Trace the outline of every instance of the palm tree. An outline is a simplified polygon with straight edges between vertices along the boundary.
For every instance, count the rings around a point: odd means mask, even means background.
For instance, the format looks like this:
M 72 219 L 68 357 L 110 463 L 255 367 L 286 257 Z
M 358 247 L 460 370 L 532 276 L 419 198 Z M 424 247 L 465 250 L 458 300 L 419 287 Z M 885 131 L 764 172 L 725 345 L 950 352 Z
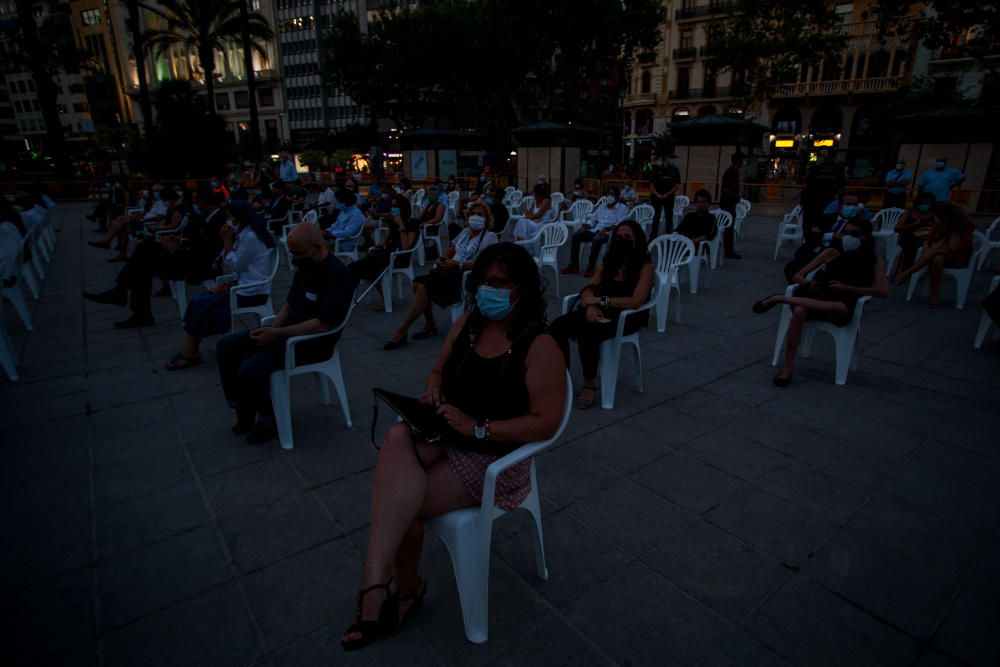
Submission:
M 173 46 L 180 45 L 189 53 L 195 53 L 204 74 L 210 109 L 215 114 L 215 51 L 224 51 L 226 45 L 243 45 L 244 23 L 241 19 L 242 0 L 156 0 L 162 8 L 141 4 L 145 8 L 167 20 L 166 29 L 145 31 L 145 44 L 151 52 L 162 54 Z M 262 56 L 267 56 L 261 43 L 274 39 L 274 34 L 263 15 L 257 12 L 246 12 L 245 28 L 251 42 L 251 48 Z
M 136 64 L 139 88 L 140 109 L 143 121 L 144 132 L 148 137 L 153 128 L 153 113 L 145 66 L 146 47 L 145 42 L 145 36 L 140 27 L 139 8 L 138 0 L 127 0 L 127 6 L 129 14 L 127 21 L 127 25 L 132 37 L 132 49 Z

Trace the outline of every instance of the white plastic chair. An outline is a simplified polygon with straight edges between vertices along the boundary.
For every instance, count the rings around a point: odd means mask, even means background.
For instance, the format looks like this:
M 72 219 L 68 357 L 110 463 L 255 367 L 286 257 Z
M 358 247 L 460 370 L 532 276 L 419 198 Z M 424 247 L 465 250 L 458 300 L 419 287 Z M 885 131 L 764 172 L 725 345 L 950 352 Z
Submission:
M 346 257 L 353 261 L 359 260 L 359 251 L 358 247 L 365 228 L 363 223 L 352 237 L 334 238 L 332 252 L 335 256 Z M 341 246 L 353 243 L 353 247 L 346 249 Z
M 270 274 L 266 280 L 234 285 L 230 288 L 229 295 L 231 318 L 231 331 L 235 331 L 238 316 L 246 314 L 254 314 L 261 320 L 274 315 L 272 298 L 270 291 L 280 263 L 280 250 L 275 247 L 269 249 L 270 263 Z M 238 307 L 238 296 L 251 290 L 264 286 L 268 289 L 266 303 L 252 306 Z M 216 283 L 224 280 L 220 277 Z
M 774 260 L 777 260 L 780 249 L 786 242 L 791 241 L 797 245 L 801 243 L 803 239 L 803 227 L 801 206 L 795 206 L 789 213 L 785 214 L 782 221 L 779 225 L 774 252 Z
M 623 333 L 628 315 L 652 309 L 656 305 L 660 288 L 659 280 L 654 282 L 649 299 L 640 308 L 624 310 L 619 314 L 615 336 L 602 342 L 600 346 L 600 363 L 599 367 L 601 399 L 602 409 L 613 409 L 616 391 L 621 350 L 626 345 L 632 345 L 635 357 L 635 389 L 639 392 L 643 392 L 643 382 L 639 331 L 627 335 Z M 571 295 L 564 298 L 562 314 L 568 313 L 580 295 Z
M 807 321 L 803 330 L 798 354 L 806 359 L 810 356 L 813 337 L 817 333 L 827 333 L 834 339 L 836 359 L 835 366 L 835 381 L 837 385 L 845 385 L 849 370 L 857 370 L 860 345 L 860 329 L 864 306 L 872 297 L 864 296 L 857 301 L 851 323 L 841 327 L 822 321 Z M 772 362 L 772 366 L 776 366 L 780 358 L 785 337 L 789 327 L 792 315 L 792 307 L 786 304 L 782 306 Z M 786 296 L 794 296 L 798 285 L 790 285 L 786 290 Z
M 584 199 L 576 200 L 567 210 L 561 212 L 559 220 L 565 224 L 570 230 L 574 232 L 578 230 L 586 219 L 592 214 L 594 208 L 594 204 L 588 200 Z
M 675 322 L 681 323 L 680 283 L 679 278 L 680 268 L 701 262 L 695 256 L 695 247 L 692 241 L 685 236 L 675 233 L 667 235 L 662 235 L 650 242 L 648 248 L 655 261 L 655 271 L 659 286 L 656 303 L 657 331 L 662 334 L 666 329 L 671 291 L 676 291 Z
M 713 270 L 723 265 L 724 263 L 723 242 L 725 230 L 734 225 L 733 216 L 728 212 L 721 209 L 715 209 L 710 212 L 716 217 L 716 232 L 714 237 L 707 241 L 702 241 L 699 245 L 699 254 L 707 248 L 710 260 L 710 265 Z
M 25 327 L 29 331 L 33 330 L 33 326 L 30 309 L 21 287 L 21 281 L 20 279 L 23 274 L 23 242 L 19 249 L 13 266 L 12 274 L 16 279 L 13 285 L 2 288 L 2 298 L 11 302 Z
M 741 198 L 738 202 L 735 208 L 734 232 L 737 237 L 742 237 L 742 232 L 744 223 L 752 207 L 751 203 L 747 200 Z
M 189 215 L 184 215 L 177 227 L 164 230 L 158 230 L 153 233 L 155 239 L 159 239 L 168 236 L 181 234 L 188 223 L 189 219 Z M 144 226 L 148 227 L 152 224 L 161 224 L 159 223 L 148 223 Z
M 17 359 L 15 349 L 6 331 L 3 321 L 2 313 L 3 299 L 0 299 L 0 367 L 1 365 L 11 381 L 18 381 L 19 377 L 17 371 Z
M 553 271 L 555 282 L 556 295 L 560 297 L 558 254 L 559 248 L 565 245 L 569 237 L 569 231 L 565 224 L 554 222 L 542 226 L 538 238 L 539 246 L 534 253 L 534 259 L 541 273 L 547 267 Z M 523 245 L 530 242 L 518 242 Z
M 981 316 L 977 333 L 974 345 L 974 349 L 981 349 L 983 343 L 987 335 L 991 328 L 995 328 L 995 324 L 984 309 Z M 995 275 L 992 279 L 988 293 L 992 293 L 1000 287 L 1000 275 Z
M 986 251 L 980 258 L 977 270 L 981 270 L 986 264 L 989 256 L 993 250 L 1000 249 L 1000 215 L 992 221 L 985 234 L 988 247 Z M 995 241 L 994 238 L 995 233 L 997 237 Z
M 676 195 L 674 201 L 674 205 L 672 213 L 673 219 L 673 227 L 675 230 L 684 214 L 684 212 L 690 204 L 690 198 L 685 195 Z
M 34 251 L 34 228 L 30 228 L 22 239 L 21 246 L 21 276 L 35 300 L 40 299 L 41 282 L 44 277 L 44 273 L 38 273 L 37 265 L 34 261 L 22 262 L 26 251 L 30 253 Z
M 331 401 L 327 380 L 334 385 L 348 429 L 352 424 L 340 359 L 340 341 L 335 345 L 332 355 L 327 360 L 298 366 L 295 360 L 295 347 L 300 343 L 334 335 L 344 330 L 353 310 L 353 305 L 341 323 L 329 331 L 317 334 L 289 337 L 286 341 L 285 368 L 272 373 L 270 377 L 270 391 L 280 443 L 283 449 L 293 449 L 294 445 L 293 438 L 290 395 L 290 381 L 292 377 L 304 374 L 315 373 L 323 398 L 324 405 L 329 405 Z M 266 317 L 261 322 L 262 326 L 269 326 L 274 317 Z
M 444 237 L 447 235 L 447 225 L 442 222 L 435 225 L 423 225 L 420 229 L 420 236 L 418 240 L 416 250 L 418 262 L 419 266 L 424 266 L 426 262 L 426 246 L 429 242 L 437 247 L 438 257 L 442 255 L 447 246 L 447 242 Z
M 527 460 L 531 461 L 530 474 L 531 490 L 517 509 L 528 511 L 533 519 L 533 539 L 537 575 L 543 580 L 549 579 L 545 560 L 540 498 L 534 457 L 557 441 L 565 429 L 572 411 L 572 385 L 568 372 L 566 376 L 567 390 L 562 420 L 555 434 L 549 440 L 525 444 L 490 464 L 486 472 L 480 506 L 453 511 L 424 521 L 425 528 L 442 539 L 451 557 L 462 611 L 466 637 L 471 642 L 481 644 L 488 640 L 489 607 L 489 569 L 493 522 L 508 512 L 495 506 L 496 480 L 502 472 L 517 464 Z
M 471 271 L 464 271 L 462 277 L 462 286 L 460 294 L 461 294 L 459 301 L 449 306 L 448 308 L 452 324 L 453 324 L 466 312 L 466 283 Z
M 956 282 L 956 309 L 963 310 L 974 272 L 983 255 L 990 249 L 984 235 L 978 231 L 973 233 L 973 252 L 968 265 L 964 269 L 944 268 L 943 277 L 952 277 Z M 926 267 L 911 275 L 908 287 L 906 300 L 911 301 L 919 281 L 928 276 L 928 268 Z M 924 249 L 920 248 L 917 254 L 917 259 L 921 256 Z M 929 291 L 929 284 L 925 286 L 925 291 Z
M 378 284 L 382 294 L 384 308 L 386 313 L 392 313 L 393 301 L 392 287 L 395 281 L 398 296 L 402 299 L 402 277 L 407 277 L 412 285 L 415 276 L 413 268 L 413 258 L 416 252 L 416 246 L 407 250 L 401 250 L 390 253 L 389 264 L 378 277 L 373 285 L 369 286 L 354 302 L 360 303 L 368 294 L 374 286 L 374 284 Z M 408 261 L 406 267 L 395 268 L 396 259 L 406 257 Z
M 565 200 L 565 196 L 560 192 L 553 192 L 550 196 L 552 210 L 558 212 L 562 204 Z
M 628 214 L 625 219 L 634 221 L 639 224 L 643 231 L 648 237 L 653 219 L 654 209 L 650 204 L 637 204 Z
M 898 235 L 895 230 L 896 226 L 905 210 L 900 208 L 888 208 L 878 211 L 872 219 L 873 232 L 872 236 L 875 241 L 882 240 L 885 246 L 885 251 L 884 255 L 887 275 L 892 275 L 894 268 L 899 256 Z

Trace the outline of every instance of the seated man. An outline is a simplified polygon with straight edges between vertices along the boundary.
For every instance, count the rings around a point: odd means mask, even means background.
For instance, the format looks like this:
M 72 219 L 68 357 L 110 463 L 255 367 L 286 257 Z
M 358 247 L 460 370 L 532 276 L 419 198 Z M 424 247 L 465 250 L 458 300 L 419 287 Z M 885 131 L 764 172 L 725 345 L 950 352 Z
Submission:
M 333 206 L 335 203 L 335 191 L 332 184 L 326 187 L 324 191 L 319 194 L 316 204 L 316 208 L 323 208 Z
M 127 260 L 128 237 L 130 232 L 144 231 L 147 225 L 151 226 L 155 224 L 172 225 L 179 224 L 179 217 L 175 221 L 175 207 L 178 197 L 176 192 L 171 189 L 166 189 L 161 184 L 157 184 L 152 187 L 152 200 L 147 202 L 148 207 L 144 213 L 134 213 L 130 216 L 120 215 L 111 222 L 106 236 L 102 240 L 87 242 L 90 246 L 100 248 L 109 249 L 116 240 L 117 254 L 112 260 L 123 261 Z
M 606 192 L 606 203 L 595 208 L 593 214 L 572 237 L 570 260 L 569 265 L 561 270 L 563 274 L 574 274 L 579 273 L 579 257 L 581 243 L 591 242 L 591 249 L 587 267 L 584 277 L 592 277 L 602 246 L 610 239 L 612 231 L 628 216 L 628 207 L 618 201 L 619 191 L 614 187 L 609 187 Z
M 805 241 L 796 251 L 793 259 L 783 268 L 788 284 L 792 284 L 795 275 L 799 270 L 807 265 L 821 252 L 825 249 L 831 247 L 832 241 L 840 236 L 847 224 L 859 218 L 861 211 L 857 195 L 842 193 L 839 198 L 839 209 L 832 214 L 824 213 L 818 222 L 804 231 Z M 865 220 L 864 216 L 860 215 L 861 220 Z
M 356 206 L 357 198 L 354 193 L 346 189 L 340 189 L 335 195 L 337 203 L 338 214 L 334 223 L 324 231 L 324 236 L 329 239 L 353 239 L 365 225 L 365 216 Z M 355 249 L 356 240 L 342 242 L 341 249 L 347 251 Z
M 167 236 L 160 239 L 147 238 L 140 243 L 117 277 L 115 287 L 102 293 L 84 293 L 84 297 L 94 302 L 124 306 L 131 299 L 130 307 L 133 313 L 129 318 L 115 323 L 115 328 L 131 328 L 155 325 L 151 310 L 152 281 L 154 277 L 198 283 L 212 278 L 218 274 L 214 263 L 223 248 L 220 233 L 225 216 L 220 206 L 221 202 L 216 194 L 207 189 L 193 195 L 195 209 L 181 236 Z
M 676 231 L 692 240 L 697 250 L 699 242 L 712 240 L 716 234 L 716 217 L 709 210 L 711 202 L 711 194 L 706 189 L 700 189 L 694 195 L 695 211 L 686 214 L 680 223 Z
M 286 184 L 281 181 L 275 181 L 270 184 L 270 190 L 272 194 L 270 201 L 265 210 L 262 212 L 267 221 L 268 228 L 276 236 L 280 236 L 282 231 L 282 226 L 288 222 L 287 218 L 291 205 L 288 195 L 288 188 Z
M 238 419 L 232 430 L 237 435 L 246 435 L 249 443 L 264 443 L 277 435 L 270 395 L 270 374 L 285 366 L 285 340 L 290 337 L 325 332 L 339 325 L 350 312 L 352 295 L 351 282 L 347 268 L 330 252 L 319 229 L 308 223 L 300 223 L 290 230 L 287 241 L 296 269 L 286 304 L 277 315 L 271 326 L 227 335 L 219 340 L 216 351 L 223 390 L 230 407 L 235 409 Z M 329 358 L 340 336 L 336 334 L 304 343 L 296 348 L 297 363 L 310 363 Z

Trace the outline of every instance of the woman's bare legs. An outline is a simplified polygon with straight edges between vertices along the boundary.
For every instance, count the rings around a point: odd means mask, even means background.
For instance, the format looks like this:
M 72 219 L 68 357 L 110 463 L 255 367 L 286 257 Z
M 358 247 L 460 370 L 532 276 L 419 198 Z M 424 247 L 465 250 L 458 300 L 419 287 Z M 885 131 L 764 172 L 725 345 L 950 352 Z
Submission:
M 930 265 L 934 261 L 936 257 L 947 251 L 946 247 L 943 243 L 939 242 L 925 249 L 919 258 L 907 269 L 897 273 L 893 280 L 895 284 L 900 285 L 904 284 L 916 272 Z
M 407 426 L 398 424 L 389 431 L 382 445 L 374 475 L 368 547 L 361 588 L 384 583 L 392 576 L 397 576 L 397 589 L 409 594 L 418 582 L 417 569 L 423 537 L 422 525 L 415 527 L 419 517 L 437 515 L 454 509 L 474 505 L 477 501 L 468 494 L 451 471 L 443 455 L 443 448 L 417 443 L 421 459 L 428 468 L 426 472 L 418 460 L 411 432 Z M 365 596 L 362 602 L 362 619 L 377 620 L 379 609 L 387 594 L 382 590 Z M 343 638 L 347 641 L 359 639 L 360 635 L 351 632 Z
M 413 283 L 414 296 L 403 322 L 396 331 L 392 339 L 393 342 L 402 342 L 405 338 L 410 327 L 422 315 L 426 318 L 425 331 L 432 329 L 435 325 L 432 310 L 433 307 L 431 303 L 425 286 L 418 282 Z
M 183 356 L 189 359 L 196 359 L 200 358 L 199 348 L 201 339 L 202 338 L 186 333 L 180 352 Z

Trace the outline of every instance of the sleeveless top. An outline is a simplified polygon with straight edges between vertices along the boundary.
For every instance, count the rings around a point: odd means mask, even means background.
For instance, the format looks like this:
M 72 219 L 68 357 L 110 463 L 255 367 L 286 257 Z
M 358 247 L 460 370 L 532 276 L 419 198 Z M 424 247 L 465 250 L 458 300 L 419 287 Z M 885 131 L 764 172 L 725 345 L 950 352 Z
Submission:
M 547 329 L 542 325 L 533 326 L 513 341 L 507 351 L 495 357 L 483 358 L 475 350 L 467 322 L 454 341 L 452 352 L 442 371 L 442 390 L 450 403 L 478 422 L 487 418 L 494 422 L 527 415 L 530 410 L 530 399 L 526 382 L 526 358 L 533 340 Z M 451 438 L 447 438 L 449 445 L 462 449 L 469 449 L 484 453 L 501 455 L 514 450 L 523 443 L 500 443 L 466 438 L 456 434 Z
M 847 285 L 858 287 L 870 287 L 874 284 L 876 256 L 874 251 L 870 248 L 863 248 L 854 251 L 841 253 L 838 257 L 826 264 L 821 272 L 817 277 L 829 281 L 837 281 Z

